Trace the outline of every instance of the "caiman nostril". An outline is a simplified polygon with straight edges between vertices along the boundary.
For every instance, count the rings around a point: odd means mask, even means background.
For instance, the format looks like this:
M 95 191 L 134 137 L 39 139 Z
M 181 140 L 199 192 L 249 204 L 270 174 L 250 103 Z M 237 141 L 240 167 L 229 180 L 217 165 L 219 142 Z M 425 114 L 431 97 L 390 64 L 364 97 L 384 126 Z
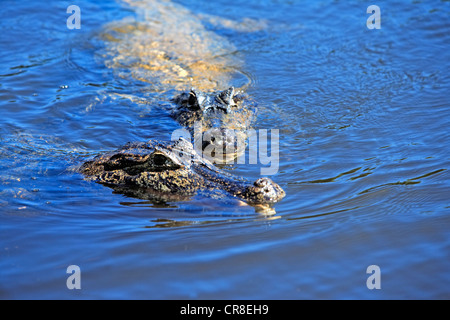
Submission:
M 266 178 L 261 178 L 257 180 L 254 183 L 255 186 L 258 187 L 262 188 L 263 187 L 267 185 L 268 183 L 268 179 Z

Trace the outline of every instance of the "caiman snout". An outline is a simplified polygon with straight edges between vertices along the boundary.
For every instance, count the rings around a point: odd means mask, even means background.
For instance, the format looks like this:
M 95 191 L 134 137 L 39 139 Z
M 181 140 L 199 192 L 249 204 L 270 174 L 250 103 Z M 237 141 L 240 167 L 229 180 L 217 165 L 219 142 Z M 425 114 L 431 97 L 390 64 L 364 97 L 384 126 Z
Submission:
M 284 190 L 277 184 L 270 179 L 263 177 L 265 178 L 260 178 L 253 183 L 253 185 L 247 187 L 245 191 L 245 198 L 247 198 L 249 202 L 256 203 L 275 203 L 279 201 L 284 198 L 285 194 Z

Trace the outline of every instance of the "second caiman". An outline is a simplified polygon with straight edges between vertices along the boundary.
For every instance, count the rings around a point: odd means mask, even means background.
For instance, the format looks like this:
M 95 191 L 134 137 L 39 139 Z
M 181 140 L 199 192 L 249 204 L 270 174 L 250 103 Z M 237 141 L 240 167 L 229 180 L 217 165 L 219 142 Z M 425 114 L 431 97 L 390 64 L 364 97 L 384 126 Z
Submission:
M 156 141 L 129 143 L 120 149 L 100 155 L 92 160 L 85 162 L 79 170 L 88 178 L 108 186 L 121 193 L 132 193 L 135 198 L 137 194 L 148 194 L 160 199 L 174 199 L 174 195 L 181 197 L 189 197 L 201 191 L 211 192 L 222 191 L 230 195 L 253 205 L 276 203 L 284 197 L 285 193 L 280 186 L 268 178 L 259 178 L 253 183 L 220 170 L 207 160 L 199 156 L 189 141 L 182 138 L 172 143 Z

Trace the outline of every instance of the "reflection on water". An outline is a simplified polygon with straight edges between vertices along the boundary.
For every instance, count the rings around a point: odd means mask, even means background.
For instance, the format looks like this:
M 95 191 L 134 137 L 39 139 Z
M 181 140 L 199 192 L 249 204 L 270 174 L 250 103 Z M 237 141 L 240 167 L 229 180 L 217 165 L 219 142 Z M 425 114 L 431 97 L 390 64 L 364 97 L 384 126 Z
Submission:
M 268 222 L 274 220 L 280 219 L 280 216 L 269 215 L 267 216 L 264 215 L 258 218 L 240 218 L 221 220 L 180 220 L 160 219 L 150 220 L 151 224 L 144 227 L 149 229 L 156 228 L 174 228 L 190 226 L 197 226 L 201 225 L 201 226 L 213 224 L 228 224 L 237 223 L 245 221 L 264 221 Z
M 51 0 L 45 7 L 35 1 L 2 1 L 0 49 L 0 245 L 0 298 L 223 298 L 228 299 L 319 298 L 449 298 L 449 147 L 448 119 L 450 2 L 444 1 L 397 1 L 381 4 L 381 30 L 366 29 L 366 5 L 359 2 L 229 1 L 201 2 L 197 0 L 163 1 L 78 1 L 82 14 L 81 30 L 67 30 L 65 3 Z M 273 178 L 288 194 L 270 210 L 252 207 L 228 197 L 211 197 L 199 194 L 187 199 L 156 201 L 115 193 L 108 187 L 82 180 L 75 167 L 99 153 L 114 150 L 129 141 L 170 140 L 171 132 L 180 128 L 163 103 L 177 91 L 195 86 L 207 91 L 231 85 L 243 88 L 259 105 L 256 129 L 280 129 L 280 170 Z M 77 293 L 65 289 L 67 265 L 80 265 L 84 288 Z M 368 290 L 365 285 L 367 265 L 378 264 L 382 274 L 382 290 Z M 259 165 L 223 165 L 224 170 L 251 180 L 260 175 Z
M 180 196 L 174 197 L 170 199 L 167 194 L 160 198 L 155 197 L 154 191 L 149 191 L 146 198 L 142 193 L 136 194 L 130 194 L 125 191 L 121 191 L 117 194 L 124 194 L 124 195 L 143 200 L 144 201 L 123 201 L 119 203 L 124 206 L 137 207 L 144 207 L 163 208 L 167 209 L 180 207 L 175 203 L 181 202 L 194 201 L 193 197 L 189 196 L 184 197 Z M 249 204 L 237 199 L 226 199 L 224 195 L 218 195 L 215 197 L 211 197 L 211 192 L 199 195 L 202 197 L 206 197 L 211 198 L 215 201 L 220 201 L 222 205 L 229 207 L 230 212 L 233 207 L 239 209 L 243 207 L 249 208 L 253 208 L 255 213 L 257 213 L 261 216 L 267 218 L 276 214 L 276 212 L 272 205 L 264 204 Z M 202 210 L 207 210 L 207 206 L 205 202 L 199 204 L 203 206 Z M 213 204 L 210 208 L 214 210 L 215 205 Z M 147 202 L 143 199 L 149 200 Z M 242 211 L 241 209 L 236 212 Z

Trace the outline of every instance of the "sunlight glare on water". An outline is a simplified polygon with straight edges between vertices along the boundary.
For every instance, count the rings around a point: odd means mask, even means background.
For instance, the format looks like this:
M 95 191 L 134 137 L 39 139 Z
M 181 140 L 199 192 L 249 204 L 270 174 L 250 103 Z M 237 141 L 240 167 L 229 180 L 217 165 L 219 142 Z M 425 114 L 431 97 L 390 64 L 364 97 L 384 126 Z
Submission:
M 77 1 L 81 11 L 81 29 L 67 29 L 66 2 L 50 1 L 44 7 L 35 1 L 3 1 L 0 14 L 0 111 L 0 299 L 128 299 L 449 299 L 449 248 L 450 140 L 449 125 L 450 1 L 380 1 L 381 29 L 367 29 L 367 4 L 359 1 L 217 1 L 205 3 L 197 0 L 159 1 Z M 174 94 L 193 86 L 205 91 L 239 87 L 259 104 L 254 129 L 279 129 L 279 170 L 269 177 L 283 188 L 287 196 L 273 207 L 275 214 L 263 216 L 253 207 L 232 197 L 198 194 L 184 200 L 160 202 L 126 196 L 94 182 L 85 180 L 76 170 L 85 161 L 102 152 L 114 150 L 130 141 L 170 140 L 172 132 L 180 127 L 166 108 Z M 223 165 L 224 170 L 253 181 L 261 176 L 262 163 Z M 81 268 L 82 290 L 66 289 L 67 267 L 74 264 Z M 366 268 L 372 264 L 381 267 L 382 287 L 378 290 L 368 290 Z

